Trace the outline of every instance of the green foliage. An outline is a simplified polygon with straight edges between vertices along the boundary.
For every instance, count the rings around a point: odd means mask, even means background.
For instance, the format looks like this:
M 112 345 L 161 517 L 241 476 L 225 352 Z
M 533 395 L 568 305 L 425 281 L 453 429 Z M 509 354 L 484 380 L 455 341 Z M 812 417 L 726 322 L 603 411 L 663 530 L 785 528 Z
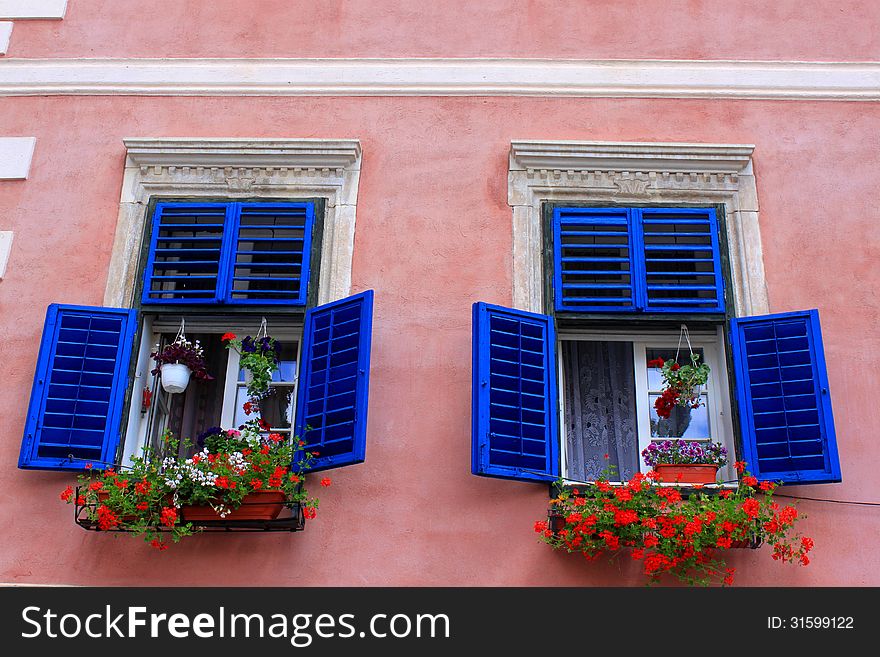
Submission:
M 774 483 L 758 481 L 746 473 L 737 488 L 716 490 L 711 494 L 699 488 L 685 499 L 679 487 L 661 485 L 652 471 L 646 476 L 639 473 L 625 485 L 611 485 L 609 478 L 615 476 L 611 467 L 594 483 L 567 488 L 559 481 L 560 494 L 551 501 L 548 521 L 538 521 L 534 527 L 543 540 L 555 549 L 582 553 L 588 561 L 604 556 L 614 560 L 626 554 L 633 560 L 641 561 L 649 584 L 658 582 L 662 576 L 669 575 L 687 584 L 707 585 L 719 581 L 724 585 L 732 584 L 735 569 L 726 567 L 724 555 L 728 549 L 763 543 L 772 545 L 772 559 L 808 565 L 808 553 L 813 547 L 813 540 L 795 532 L 794 525 L 799 519 L 797 510 L 792 506 L 780 507 L 773 499 Z
M 191 523 L 181 523 L 180 508 L 187 505 L 210 505 L 222 519 L 241 504 L 245 497 L 253 491 L 272 490 L 283 492 L 286 505 L 301 504 L 307 517 L 314 517 L 318 500 L 310 496 L 305 487 L 306 472 L 311 468 L 315 454 L 304 450 L 304 443 L 295 438 L 291 441 L 274 432 L 264 437 L 262 420 L 252 419 L 239 430 L 233 429 L 212 434 L 205 438 L 205 447 L 191 457 L 179 458 L 180 442 L 167 432 L 160 450 L 145 448 L 140 456 L 133 458 L 131 467 L 98 471 L 90 470 L 79 476 L 76 497 L 71 486 L 61 494 L 63 500 L 84 506 L 88 517 L 102 530 L 119 529 L 142 536 L 155 547 L 163 549 L 168 546 L 160 539 L 160 530 L 168 532 L 173 543 L 198 531 Z M 329 485 L 329 479 L 324 479 L 321 485 Z

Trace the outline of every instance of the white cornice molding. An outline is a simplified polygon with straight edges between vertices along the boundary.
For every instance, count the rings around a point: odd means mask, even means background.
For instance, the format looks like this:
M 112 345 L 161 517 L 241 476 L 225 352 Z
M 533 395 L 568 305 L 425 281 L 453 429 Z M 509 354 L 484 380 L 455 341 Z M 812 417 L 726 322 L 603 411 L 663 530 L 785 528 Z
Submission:
M 143 166 L 280 168 L 325 169 L 331 170 L 351 168 L 360 161 L 361 149 L 358 140 L 290 139 L 248 139 L 205 138 L 199 139 L 177 138 L 125 138 L 123 141 L 127 149 L 127 156 L 133 165 Z
M 703 144 L 693 143 L 654 143 L 579 141 L 549 141 L 515 140 L 511 142 L 510 157 L 510 170 L 547 169 L 559 170 L 616 171 L 642 172 L 649 171 L 717 173 L 742 173 L 749 165 L 754 145 Z
M 880 63 L 652 60 L 590 60 L 465 58 L 327 59 L 106 59 L 8 59 L 0 63 L 0 95 L 103 95 L 108 94 L 214 96 L 236 95 L 425 96 L 529 96 L 765 99 L 871 101 L 880 100 Z
M 63 19 L 67 8 L 68 0 L 0 0 L 0 18 L 29 19 Z
M 683 203 L 725 204 L 730 269 L 735 307 L 739 315 L 763 314 L 769 310 L 762 254 L 757 188 L 752 165 L 754 146 L 738 144 L 657 143 L 513 140 L 509 153 L 508 200 L 513 216 L 513 307 L 540 313 L 545 312 L 543 296 L 544 291 L 542 206 L 545 202 L 630 204 L 641 203 L 672 205 Z

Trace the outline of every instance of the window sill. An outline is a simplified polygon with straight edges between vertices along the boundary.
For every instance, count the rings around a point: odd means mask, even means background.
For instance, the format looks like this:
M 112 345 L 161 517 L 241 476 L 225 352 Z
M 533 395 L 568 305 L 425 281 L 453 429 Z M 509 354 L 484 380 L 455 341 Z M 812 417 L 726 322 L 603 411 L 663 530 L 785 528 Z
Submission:
M 720 490 L 735 490 L 739 487 L 737 482 L 724 482 L 708 484 L 680 484 L 664 482 L 659 482 L 655 484 L 661 487 L 678 488 L 684 497 L 685 496 L 696 493 L 704 493 L 710 495 L 717 495 Z M 595 484 L 595 481 L 570 481 L 568 480 L 563 483 L 563 490 L 571 491 L 579 486 L 587 486 Z M 549 488 L 550 499 L 557 497 L 561 489 L 555 481 Z M 608 481 L 609 485 L 616 488 L 626 486 L 628 482 L 622 481 Z

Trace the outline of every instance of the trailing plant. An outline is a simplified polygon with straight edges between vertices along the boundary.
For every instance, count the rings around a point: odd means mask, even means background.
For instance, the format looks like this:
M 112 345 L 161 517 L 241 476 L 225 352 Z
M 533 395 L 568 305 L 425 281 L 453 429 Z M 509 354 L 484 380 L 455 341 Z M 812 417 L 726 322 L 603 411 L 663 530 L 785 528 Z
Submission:
M 203 380 L 210 380 L 214 378 L 207 372 L 204 357 L 204 350 L 198 340 L 191 342 L 184 336 L 180 335 L 172 342 L 168 344 L 160 351 L 156 344 L 156 351 L 152 352 L 151 356 L 158 366 L 150 372 L 155 375 L 160 373 L 162 364 L 182 364 L 188 367 L 195 378 Z
M 674 360 L 654 359 L 648 362 L 646 366 L 658 368 L 663 378 L 664 386 L 662 393 L 655 401 L 654 406 L 659 417 L 667 420 L 670 416 L 673 408 L 677 405 L 688 408 L 696 409 L 702 404 L 699 388 L 707 383 L 710 371 L 708 364 L 699 362 L 700 358 L 699 354 L 691 352 L 690 357 L 690 364 L 680 365 Z
M 232 349 L 240 353 L 240 367 L 250 374 L 247 384 L 247 391 L 249 400 L 256 405 L 269 391 L 273 373 L 276 369 L 280 354 L 280 345 L 275 339 L 266 335 L 261 337 L 253 338 L 249 336 L 239 340 L 234 333 L 226 333 L 221 338 L 227 349 Z
M 625 485 L 615 486 L 610 483 L 615 474 L 612 466 L 594 483 L 569 489 L 559 484 L 561 492 L 551 501 L 548 520 L 536 522 L 534 528 L 544 542 L 559 550 L 582 553 L 588 561 L 604 556 L 613 560 L 625 556 L 643 563 L 643 572 L 650 585 L 668 574 L 685 583 L 703 585 L 718 582 L 725 586 L 733 583 L 735 569 L 727 567 L 724 555 L 731 548 L 764 542 L 772 546 L 772 559 L 807 565 L 814 540 L 795 531 L 795 524 L 802 518 L 794 506 L 781 506 L 773 499 L 774 483 L 759 481 L 744 471 L 745 463 L 737 462 L 737 470 L 743 474 L 736 490 L 722 489 L 711 495 L 699 490 L 685 498 L 678 486 L 661 486 L 656 480 L 656 473 L 637 474 Z
M 286 505 L 301 504 L 306 518 L 315 518 L 318 499 L 309 495 L 305 486 L 307 472 L 311 467 L 317 453 L 305 450 L 305 444 L 295 438 L 291 441 L 276 433 L 262 434 L 267 428 L 263 419 L 252 419 L 240 428 L 214 432 L 204 438 L 204 447 L 189 458 L 178 457 L 180 441 L 169 432 L 165 434 L 160 451 L 145 448 L 129 467 L 99 471 L 90 468 L 78 478 L 77 493 L 70 485 L 61 495 L 62 500 L 84 506 L 89 519 L 101 530 L 119 529 L 139 535 L 158 549 L 167 549 L 167 544 L 162 538 L 162 530 L 168 533 L 173 543 L 198 531 L 192 524 L 181 522 L 180 507 L 187 505 L 210 505 L 222 518 L 241 505 L 244 498 L 253 491 L 274 490 L 283 492 Z M 330 478 L 321 479 L 321 486 L 330 486 Z
M 721 467 L 727 464 L 727 450 L 722 444 L 710 442 L 706 444 L 698 441 L 674 439 L 651 442 L 641 453 L 646 465 L 653 467 L 659 464 L 706 464 Z

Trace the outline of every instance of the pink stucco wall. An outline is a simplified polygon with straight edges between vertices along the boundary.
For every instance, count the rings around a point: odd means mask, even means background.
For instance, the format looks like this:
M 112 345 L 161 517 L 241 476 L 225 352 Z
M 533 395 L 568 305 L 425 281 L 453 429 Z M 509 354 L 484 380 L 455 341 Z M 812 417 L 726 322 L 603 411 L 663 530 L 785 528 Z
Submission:
M 507 204 L 507 155 L 511 139 L 550 139 L 754 143 L 766 270 L 772 311 L 820 308 L 844 479 L 840 484 L 785 489 L 788 494 L 880 502 L 875 428 L 880 425 L 880 385 L 872 360 L 880 348 L 880 267 L 876 172 L 880 161 L 880 108 L 877 104 L 733 101 L 428 98 L 0 98 L 0 123 L 5 134 L 37 136 L 37 148 L 29 181 L 0 182 L 0 228 L 17 231 L 8 271 L 0 286 L 0 415 L 3 419 L 0 446 L 0 582 L 180 585 L 577 585 L 642 583 L 637 563 L 612 567 L 553 552 L 535 538 L 531 525 L 546 512 L 547 486 L 474 477 L 470 473 L 470 305 L 478 300 L 507 304 L 511 299 L 511 211 Z M 71 475 L 17 470 L 16 460 L 45 308 L 49 302 L 101 304 L 120 197 L 125 136 L 351 137 L 361 139 L 363 154 L 353 269 L 353 292 L 371 288 L 376 291 L 367 462 L 334 472 L 334 486 L 322 492 L 320 515 L 300 534 L 201 536 L 159 554 L 138 540 L 84 532 L 72 522 L 71 509 L 57 499 Z M 873 542 L 880 533 L 880 518 L 874 508 L 803 502 L 804 530 L 817 540 L 813 563 L 807 568 L 779 565 L 765 549 L 735 555 L 739 583 L 749 585 L 879 585 L 880 570 Z M 230 26 L 261 41 L 263 54 L 288 54 L 302 28 L 291 13 L 288 28 Z M 73 1 L 69 20 L 76 30 L 78 9 L 104 7 L 106 26 L 94 52 L 114 53 L 122 29 L 113 2 Z M 38 25 L 20 55 L 83 49 Z M 701 42 L 722 41 L 715 55 L 732 53 L 720 19 L 710 21 L 707 35 L 689 42 L 686 55 L 701 56 Z M 546 54 L 551 28 L 539 3 L 528 3 L 531 10 L 516 20 L 531 21 Z M 317 17 L 332 30 L 342 29 L 353 13 L 324 2 Z M 138 55 L 172 42 L 129 24 Z M 179 54 L 226 54 L 203 35 L 180 45 Z M 842 56 L 824 38 L 794 45 L 816 58 Z M 433 54 L 410 33 L 394 54 Z M 642 57 L 671 55 L 642 35 L 634 47 Z M 853 58 L 866 56 L 877 35 L 854 34 Z M 357 41 L 366 50 L 381 51 L 379 35 L 368 30 Z M 753 57 L 779 54 L 772 45 L 749 43 Z M 595 43 L 576 54 L 608 56 L 605 46 Z M 714 3 L 691 2 L 693 16 L 702 17 Z M 535 54 L 535 46 L 518 39 L 516 54 Z M 298 54 L 315 54 L 315 40 L 310 36 Z M 288 44 L 270 46 L 275 28 Z M 501 53 L 475 47 L 469 54 Z M 336 56 L 348 47 L 337 39 Z
M 815 61 L 874 61 L 880 53 L 880 31 L 870 28 L 880 9 L 874 0 L 747 0 L 442 0 L 263 0 L 247 2 L 229 0 L 71 0 L 64 21 L 20 21 L 15 28 L 8 57 L 530 57 L 634 59 L 751 59 Z

